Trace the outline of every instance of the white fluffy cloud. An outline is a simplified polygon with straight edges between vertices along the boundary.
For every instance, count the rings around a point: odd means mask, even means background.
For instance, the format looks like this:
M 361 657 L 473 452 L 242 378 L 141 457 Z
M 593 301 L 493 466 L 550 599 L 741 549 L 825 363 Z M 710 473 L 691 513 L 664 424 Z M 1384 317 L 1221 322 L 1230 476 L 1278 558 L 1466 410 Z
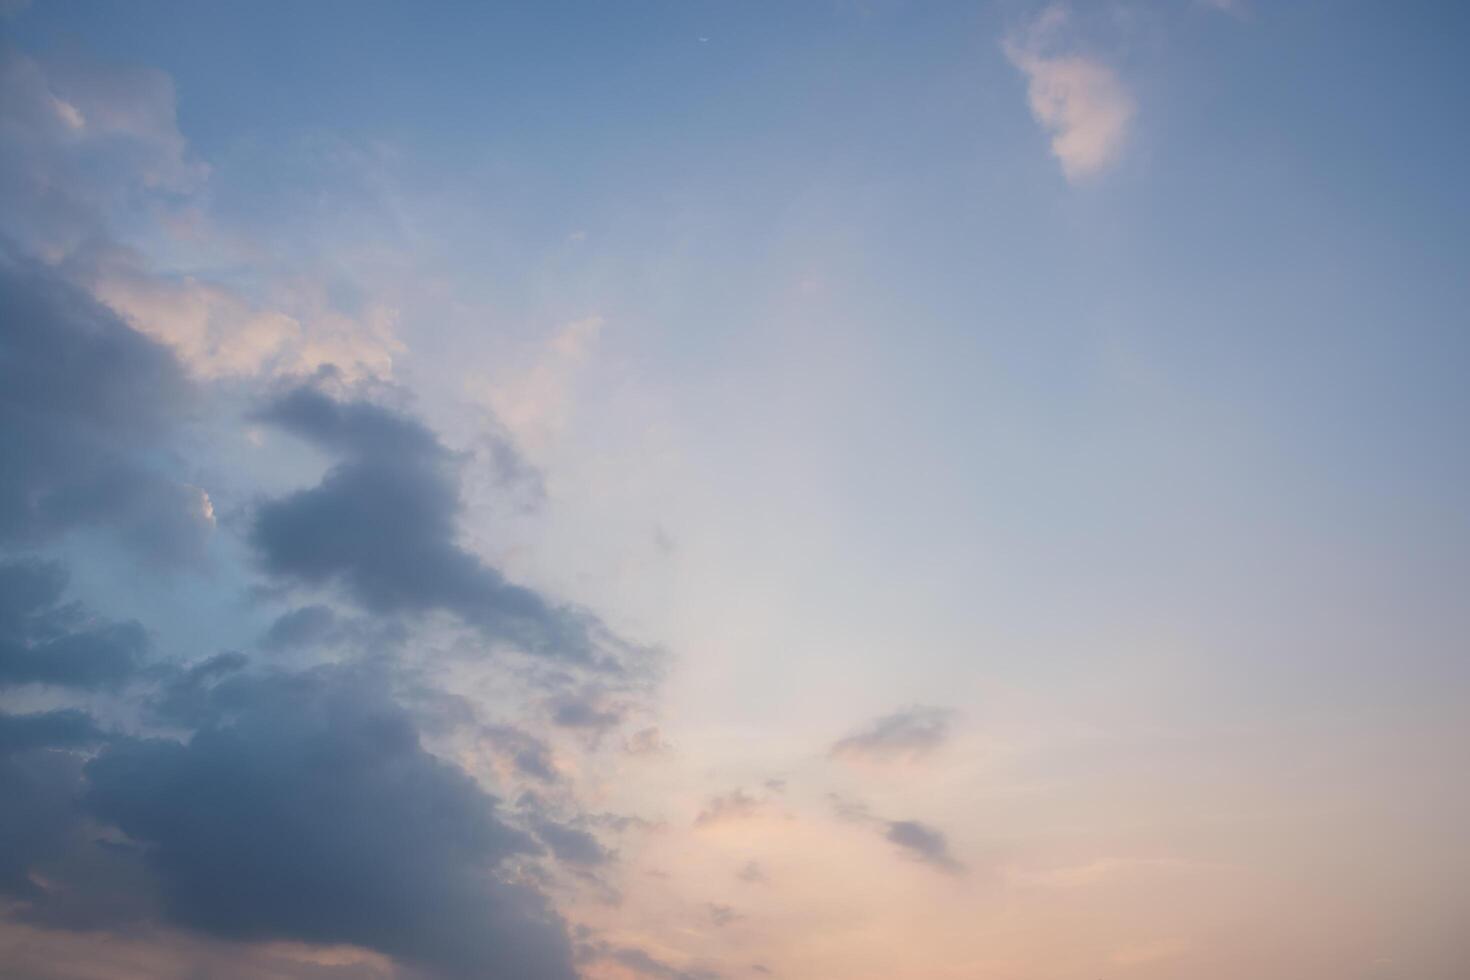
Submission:
M 1033 116 L 1051 136 L 1051 148 L 1068 180 L 1079 181 L 1102 173 L 1121 157 L 1136 111 L 1136 103 L 1113 68 L 1096 57 L 1067 49 L 1063 36 L 1069 17 L 1061 7 L 1050 7 L 1025 29 L 1005 41 L 1007 58 L 1028 78 L 1028 101 Z

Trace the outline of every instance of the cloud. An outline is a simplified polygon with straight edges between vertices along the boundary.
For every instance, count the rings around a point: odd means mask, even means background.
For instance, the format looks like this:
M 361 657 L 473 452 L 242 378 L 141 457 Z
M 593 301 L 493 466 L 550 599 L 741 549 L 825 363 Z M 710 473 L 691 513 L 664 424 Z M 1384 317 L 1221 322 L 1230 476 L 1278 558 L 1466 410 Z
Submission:
M 60 564 L 31 558 L 0 563 L 0 685 L 40 684 L 83 689 L 116 688 L 128 680 L 138 671 L 148 647 L 147 635 L 138 622 L 109 622 L 90 615 L 79 604 L 60 604 L 68 577 Z
M 660 729 L 654 725 L 632 733 L 625 740 L 624 749 L 628 754 L 638 756 L 653 756 L 662 754 L 668 751 L 670 747 L 663 737 Z
M 555 766 L 550 747 L 542 740 L 514 726 L 508 725 L 487 725 L 480 728 L 480 736 L 498 755 L 508 760 L 517 772 L 524 776 L 546 783 L 556 782 L 560 778 Z
M 1248 13 L 1245 0 L 1196 0 L 1199 4 L 1207 8 L 1241 18 L 1246 18 Z
M 743 915 L 730 906 L 718 903 L 708 902 L 704 906 L 714 927 L 720 928 L 743 919 Z
M 590 687 L 574 692 L 563 692 L 548 699 L 547 706 L 550 720 L 555 726 L 586 732 L 594 741 L 623 722 L 626 709 L 625 705 L 609 700 L 605 692 L 595 687 Z
M 829 752 L 831 757 L 851 761 L 886 763 L 907 763 L 916 761 L 932 753 L 949 738 L 954 711 L 933 707 L 913 706 L 875 720 L 863 729 L 836 742 Z
M 847 798 L 836 793 L 828 793 L 828 799 L 833 808 L 834 815 L 840 820 L 851 823 L 866 823 L 876 820 L 869 806 L 863 802 Z
M 1076 182 L 1101 173 L 1119 160 L 1136 112 L 1135 101 L 1112 67 L 1091 55 L 1064 50 L 1063 39 L 1069 18 L 1062 7 L 1049 7 L 1026 28 L 1006 40 L 1003 47 L 1009 60 L 1027 77 L 1029 107 L 1036 120 L 1050 134 L 1052 151 L 1068 180 Z
M 30 903 L 44 902 L 45 894 L 32 877 L 33 870 L 62 858 L 76 845 L 75 833 L 78 820 L 73 803 L 80 783 L 83 760 L 79 755 L 69 752 L 43 750 L 0 754 L 0 792 L 7 803 L 0 807 L 0 893 Z
M 761 884 L 768 883 L 769 879 L 757 861 L 751 860 L 735 875 L 740 881 L 753 884 Z
M 531 830 L 551 851 L 558 860 L 579 866 L 594 867 L 608 863 L 613 855 L 590 833 L 555 821 L 545 817 L 538 816 L 531 821 Z
M 167 564 L 199 558 L 214 524 L 208 494 L 169 476 L 157 462 L 167 456 L 180 419 L 191 411 L 192 391 L 170 352 L 134 331 L 94 300 L 37 264 L 0 255 L 0 459 L 0 545 L 28 547 L 43 544 L 72 529 L 97 526 L 112 531 L 145 556 Z
M 730 793 L 711 797 L 694 821 L 695 826 L 709 826 L 752 818 L 760 814 L 765 806 L 762 802 L 737 788 Z
M 158 203 L 166 206 L 201 186 L 209 169 L 189 154 L 187 143 L 177 127 L 173 83 L 167 74 L 150 68 L 111 65 L 73 57 L 47 64 L 0 42 L 0 133 L 4 134 L 5 152 L 0 154 L 0 211 L 7 236 L 33 252 L 55 259 L 97 236 L 100 229 L 128 214 Z
M 917 820 L 889 820 L 876 815 L 866 804 L 829 792 L 828 797 L 837 818 L 843 822 L 867 826 L 879 831 L 886 840 L 900 848 L 905 855 L 950 874 L 958 874 L 966 871 L 965 866 L 950 853 L 947 838 L 941 831 Z
M 601 940 L 589 940 L 578 945 L 578 960 L 584 963 L 599 962 L 609 962 L 633 972 L 637 976 L 661 980 L 721 980 L 722 975 L 712 971 L 696 968 L 678 968 L 637 947 L 617 945 Z
M 272 650 L 284 650 L 317 644 L 327 639 L 338 626 L 338 617 L 328 606 L 313 604 L 291 610 L 278 617 L 267 630 L 260 642 L 262 647 Z
M 238 377 L 260 374 L 296 376 L 310 374 L 329 364 L 348 379 L 391 377 L 395 357 L 405 349 L 396 337 L 397 311 L 380 304 L 371 304 L 357 316 L 348 316 L 327 305 L 318 290 L 307 288 L 277 290 L 278 308 L 252 303 L 234 289 L 191 275 L 164 274 L 148 267 L 141 257 L 126 249 L 95 246 L 72 263 L 82 272 L 96 297 L 125 318 L 137 330 L 170 347 L 195 376 L 208 379 Z
M 593 315 L 563 325 L 546 341 L 536 361 L 513 375 L 497 379 L 493 384 L 482 380 L 474 386 L 478 395 L 515 436 L 518 443 L 536 452 L 544 451 L 560 437 L 573 415 L 580 372 L 598 344 L 605 322 L 602 316 Z
M 536 891 L 503 877 L 504 862 L 539 850 L 534 841 L 497 818 L 495 802 L 461 771 L 424 751 L 412 719 L 370 674 L 345 668 L 322 668 L 298 674 L 230 675 L 208 690 L 205 721 L 186 743 L 149 739 L 118 740 L 85 767 L 89 785 L 83 800 L 92 817 L 114 824 L 145 849 L 145 864 L 158 880 L 165 916 L 184 927 L 231 940 L 289 939 L 318 944 L 347 943 L 373 949 L 446 976 L 499 975 L 558 980 L 575 976 L 565 928 Z
M 951 855 L 946 836 L 936 829 L 915 820 L 888 821 L 884 836 L 888 840 L 919 860 L 948 873 L 960 873 L 965 867 Z
M 0 714 L 0 756 L 41 748 L 75 748 L 98 744 L 106 738 L 91 716 L 77 709 L 61 709 L 28 714 Z
M 254 284 L 270 304 L 250 299 L 239 289 L 197 274 L 174 274 L 157 270 L 138 252 L 114 244 L 117 228 L 144 228 L 190 244 L 197 255 L 239 250 L 238 242 L 210 230 L 205 203 L 209 167 L 195 157 L 177 125 L 175 89 L 169 75 L 154 69 L 115 65 L 77 56 L 41 60 L 0 43 L 0 221 L 0 236 L 61 269 L 140 332 L 171 348 L 193 374 L 204 379 L 266 373 L 307 373 L 330 363 L 350 377 L 388 377 L 403 346 L 396 337 L 397 310 L 373 301 L 351 316 L 329 303 L 327 290 L 303 277 Z
M 379 615 L 443 611 L 452 613 L 490 639 L 528 653 L 594 667 L 615 666 L 605 647 L 615 645 L 612 636 L 588 613 L 553 604 L 533 590 L 507 582 L 501 573 L 458 545 L 456 523 L 461 510 L 454 456 L 418 421 L 367 401 L 339 401 L 314 388 L 298 388 L 273 401 L 259 417 L 344 458 L 316 486 L 261 504 L 248 535 L 265 571 L 275 576 L 308 585 L 340 584 L 365 609 Z

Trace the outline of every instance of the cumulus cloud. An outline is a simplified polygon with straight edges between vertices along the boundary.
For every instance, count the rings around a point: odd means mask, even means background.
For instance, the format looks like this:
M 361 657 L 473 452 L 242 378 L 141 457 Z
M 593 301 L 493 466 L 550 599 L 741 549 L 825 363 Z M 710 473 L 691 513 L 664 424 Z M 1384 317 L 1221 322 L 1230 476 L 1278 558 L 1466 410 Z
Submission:
M 262 647 L 272 650 L 283 650 L 314 645 L 325 641 L 338 628 L 338 616 L 326 605 L 312 604 L 287 611 L 274 621 L 260 641 Z
M 593 615 L 511 582 L 460 542 L 462 457 L 410 415 L 342 394 L 348 384 L 392 373 L 396 312 L 368 296 L 344 300 L 305 273 L 285 283 L 249 270 L 216 282 L 206 264 L 234 247 L 212 241 L 203 185 L 209 174 L 176 127 L 173 83 L 161 72 L 39 60 L 0 45 L 0 237 L 30 257 L 0 254 L 0 554 L 73 546 L 87 561 L 86 534 L 102 531 L 145 556 L 135 586 L 146 592 L 153 565 L 199 560 L 215 527 L 212 501 L 186 456 L 185 426 L 231 398 L 258 397 L 271 376 L 315 373 L 320 386 L 276 390 L 255 420 L 303 438 L 332 458 L 319 483 L 257 503 L 237 526 L 274 596 L 298 603 L 327 598 L 286 611 L 261 634 L 258 647 L 305 665 L 338 658 L 344 665 L 269 672 L 229 649 L 179 665 L 157 657 L 140 622 L 106 620 L 67 600 L 63 567 L 40 559 L 0 560 L 0 688 L 43 685 L 57 690 L 16 692 L 50 709 L 0 714 L 0 927 L 73 930 L 233 951 L 196 962 L 251 964 L 261 949 L 301 947 L 289 976 L 337 975 L 332 949 L 384 976 L 400 965 L 407 975 L 573 978 L 578 971 L 565 924 L 535 884 L 549 855 L 582 882 L 617 856 L 603 841 L 635 819 L 586 815 L 543 734 L 560 727 L 595 738 L 622 723 L 647 661 Z M 438 681 L 398 645 L 422 613 L 453 616 L 484 641 L 541 658 L 534 668 L 515 662 L 537 688 L 517 715 L 534 729 L 430 712 Z M 594 318 L 570 325 L 550 342 L 547 369 L 527 382 L 524 426 L 555 430 L 567 404 L 571 367 L 587 357 L 602 323 Z M 419 738 L 465 745 L 502 761 L 491 777 L 540 783 L 556 804 L 505 812 L 490 791 Z M 124 228 L 130 242 L 189 237 L 200 265 L 186 273 L 116 243 Z M 494 438 L 488 455 L 505 484 L 537 477 L 507 440 Z M 632 967 L 664 968 L 621 947 L 606 953 Z M 200 584 L 219 595 L 234 574 Z M 50 705 L 86 697 L 89 711 Z
M 99 743 L 106 737 L 91 716 L 77 709 L 60 709 L 50 711 L 16 715 L 0 713 L 0 755 L 42 748 L 75 748 Z
M 877 719 L 861 730 L 841 739 L 832 746 L 829 754 L 834 758 L 852 761 L 887 763 L 901 763 L 912 762 L 927 756 L 945 743 L 949 737 L 954 711 L 934 707 L 912 706 Z
M 1077 181 L 1098 175 L 1120 159 L 1136 112 L 1136 102 L 1113 68 L 1097 57 L 1074 50 L 1067 42 L 1068 13 L 1060 6 L 1049 7 L 1025 29 L 1012 35 L 1004 43 L 1005 54 L 1027 79 L 1029 110 L 1050 136 L 1051 149 L 1068 180 Z
M 628 706 L 609 698 L 606 692 L 595 686 L 591 686 L 574 691 L 562 692 L 547 699 L 547 708 L 550 721 L 556 726 L 582 732 L 596 745 L 603 735 L 622 724 Z
M 36 546 L 78 527 L 104 527 L 155 561 L 176 562 L 198 558 L 214 523 L 207 493 L 170 475 L 159 462 L 171 447 L 179 419 L 190 411 L 192 391 L 173 357 L 163 348 L 132 330 L 108 310 L 37 263 L 0 256 L 0 459 L 0 545 Z
M 10 239 L 47 258 L 61 257 L 137 207 L 140 198 L 167 204 L 199 188 L 209 169 L 191 155 L 176 122 L 174 88 L 168 74 L 149 68 L 114 65 L 74 58 L 46 63 L 0 42 L 0 133 L 6 149 L 0 156 L 0 213 Z
M 558 860 L 583 867 L 594 867 L 608 863 L 612 858 L 612 853 L 592 834 L 584 830 L 569 826 L 543 816 L 537 816 L 531 820 L 531 829 L 538 839 L 547 846 Z
M 307 276 L 257 283 L 248 297 L 241 286 L 211 280 L 206 271 L 175 272 L 154 267 L 140 252 L 117 245 L 118 228 L 148 228 L 172 238 L 191 240 L 196 255 L 237 249 L 230 234 L 217 232 L 208 220 L 206 186 L 211 169 L 194 155 L 177 124 L 174 84 L 167 74 L 154 69 L 115 65 L 78 56 L 40 59 L 0 43 L 0 214 L 0 235 L 59 269 L 138 330 L 171 349 L 195 377 L 208 378 L 307 373 L 329 364 L 352 377 L 388 377 L 403 346 L 396 337 L 397 310 L 372 300 L 350 315 L 330 303 L 327 290 Z
M 545 783 L 557 782 L 560 777 L 556 769 L 550 746 L 543 740 L 515 726 L 498 724 L 481 726 L 480 737 L 495 753 L 507 760 L 520 775 Z
M 30 903 L 40 903 L 46 896 L 32 876 L 35 869 L 46 866 L 62 857 L 74 847 L 77 821 L 74 800 L 80 781 L 83 759 L 76 753 L 43 749 L 30 752 L 6 752 L 0 755 L 0 789 L 7 804 L 0 808 L 0 894 Z
M 208 379 L 264 375 L 306 375 L 329 365 L 349 379 L 386 378 L 392 375 L 394 358 L 405 349 L 396 336 L 397 312 L 385 305 L 371 304 L 357 316 L 348 316 L 325 303 L 318 290 L 298 288 L 281 294 L 279 306 L 251 302 L 235 290 L 193 275 L 169 274 L 151 269 L 141 257 L 126 249 L 95 247 L 73 262 L 97 298 L 124 317 L 135 329 L 170 347 L 195 376 Z
M 148 645 L 146 633 L 137 621 L 112 622 L 96 618 L 77 603 L 61 603 L 68 576 L 58 563 L 29 559 L 0 562 L 0 685 L 39 684 L 82 689 L 115 688 L 129 679 L 140 667 Z
M 592 667 L 615 667 L 607 649 L 617 643 L 591 614 L 552 603 L 534 590 L 508 582 L 501 573 L 457 544 L 457 521 L 461 508 L 454 457 L 427 428 L 407 416 L 365 401 L 339 401 L 314 388 L 298 388 L 273 401 L 260 415 L 261 420 L 285 429 L 342 458 L 317 485 L 260 505 L 249 538 L 268 574 L 309 585 L 339 584 L 364 608 L 379 615 L 449 611 L 490 639 L 528 653 Z
M 414 721 L 368 674 L 344 668 L 324 668 L 297 674 L 232 674 L 208 690 L 203 723 L 187 742 L 144 739 L 119 739 L 86 765 L 85 807 L 93 817 L 115 825 L 145 848 L 145 862 L 160 886 L 164 915 L 182 926 L 227 939 L 288 939 L 320 944 L 345 943 L 371 948 L 446 976 L 499 975 L 562 979 L 575 976 L 566 930 L 538 893 L 503 874 L 507 860 L 539 851 L 537 843 L 496 816 L 496 802 L 461 771 L 424 751 Z

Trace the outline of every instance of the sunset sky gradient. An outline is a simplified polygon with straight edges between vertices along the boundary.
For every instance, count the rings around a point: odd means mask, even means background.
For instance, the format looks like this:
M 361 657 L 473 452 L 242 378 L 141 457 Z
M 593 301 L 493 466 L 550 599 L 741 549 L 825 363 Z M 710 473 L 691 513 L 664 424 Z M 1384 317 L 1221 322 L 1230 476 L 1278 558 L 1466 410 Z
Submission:
M 1237 0 L 458 3 L 8 0 L 0 13 L 0 974 L 20 980 L 458 978 L 521 980 L 1463 980 L 1470 967 L 1470 133 L 1470 6 L 1457 2 Z

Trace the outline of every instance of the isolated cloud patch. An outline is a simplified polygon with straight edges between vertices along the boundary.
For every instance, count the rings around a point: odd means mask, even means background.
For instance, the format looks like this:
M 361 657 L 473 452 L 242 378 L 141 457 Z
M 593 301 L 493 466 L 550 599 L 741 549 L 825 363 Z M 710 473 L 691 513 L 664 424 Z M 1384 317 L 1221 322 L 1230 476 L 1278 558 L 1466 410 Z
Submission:
M 736 789 L 729 793 L 711 797 L 695 819 L 695 826 L 704 827 L 753 818 L 763 811 L 764 805 L 762 801 L 746 793 L 741 789 Z
M 903 763 L 916 761 L 932 753 L 948 740 L 954 712 L 936 707 L 913 706 L 875 720 L 863 729 L 836 742 L 828 754 L 842 760 L 886 763 Z
M 948 874 L 960 874 L 966 870 L 966 866 L 952 855 L 946 835 L 941 830 L 914 819 L 891 820 L 878 816 L 864 803 L 829 792 L 828 797 L 836 817 L 843 822 L 865 826 L 878 831 L 885 840 L 899 848 L 905 856 L 919 861 Z
M 912 857 L 948 873 L 958 873 L 964 871 L 964 865 L 954 858 L 950 852 L 947 837 L 939 830 L 915 820 L 888 821 L 884 835 L 887 840 L 901 848 Z
M 1051 149 L 1068 180 L 1077 181 L 1100 174 L 1120 159 L 1136 112 L 1136 102 L 1113 68 L 1094 56 L 1069 50 L 1064 38 L 1069 18 L 1064 9 L 1053 5 L 1027 27 L 1006 40 L 1003 47 L 1009 60 L 1026 76 L 1028 104 L 1034 118 L 1049 133 Z
M 607 635 L 592 615 L 551 603 L 533 590 L 514 584 L 457 543 L 457 522 L 461 509 L 455 458 L 428 429 L 410 417 L 364 401 L 339 401 L 313 388 L 299 388 L 272 402 L 259 417 L 343 457 L 316 486 L 262 504 L 249 537 L 267 573 L 312 585 L 338 583 L 369 612 L 386 615 L 449 611 L 490 639 L 536 655 L 593 666 L 612 663 L 599 655 L 594 634 Z

